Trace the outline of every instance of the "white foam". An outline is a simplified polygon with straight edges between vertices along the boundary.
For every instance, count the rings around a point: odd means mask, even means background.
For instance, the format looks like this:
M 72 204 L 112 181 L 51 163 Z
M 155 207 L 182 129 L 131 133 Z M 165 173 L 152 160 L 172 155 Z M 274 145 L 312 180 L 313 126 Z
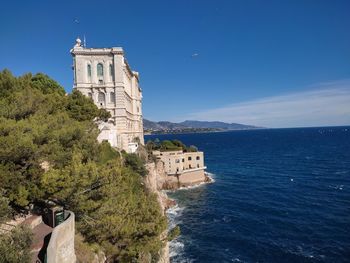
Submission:
M 200 182 L 202 183 L 197 183 L 199 184 L 189 186 L 183 187 L 178 188 L 177 190 L 189 190 L 198 188 L 204 185 L 205 184 L 207 183 L 205 182 Z
M 182 213 L 184 209 L 184 207 L 180 207 L 176 204 L 175 206 L 168 209 L 166 213 L 168 218 L 168 228 L 171 229 L 178 225 L 178 224 L 183 223 L 179 220 L 178 220 Z
M 169 255 L 171 259 L 171 262 L 188 263 L 194 262 L 193 260 L 184 258 L 183 253 L 184 255 L 184 246 L 185 246 L 183 242 L 181 242 L 181 234 L 179 237 L 169 242 Z M 180 207 L 177 203 L 176 205 L 168 209 L 166 213 L 169 221 L 168 224 L 170 230 L 182 222 L 179 219 L 184 211 L 185 207 Z M 176 190 L 166 190 L 163 192 L 174 192 L 178 190 L 189 190 L 197 188 L 202 186 L 208 183 L 212 183 L 215 182 L 214 177 L 216 175 L 207 172 L 204 174 L 210 178 L 210 182 L 203 182 L 196 185 L 186 187 L 182 187 Z
M 170 242 L 169 241 L 170 254 L 169 252 L 170 261 L 173 263 L 189 263 L 196 262 L 192 259 L 185 258 L 184 253 L 184 243 L 179 240 L 180 239 L 176 239 Z
M 168 209 L 166 213 L 169 215 L 172 215 L 176 216 L 180 214 L 184 209 L 184 207 L 179 207 L 177 203 L 176 205 Z
M 344 185 L 336 185 L 332 186 L 334 185 L 329 185 L 330 188 L 337 190 L 343 190 Z
M 170 242 L 169 243 L 170 252 L 169 255 L 171 257 L 179 256 L 179 254 L 181 254 L 184 250 L 184 244 L 176 239 Z

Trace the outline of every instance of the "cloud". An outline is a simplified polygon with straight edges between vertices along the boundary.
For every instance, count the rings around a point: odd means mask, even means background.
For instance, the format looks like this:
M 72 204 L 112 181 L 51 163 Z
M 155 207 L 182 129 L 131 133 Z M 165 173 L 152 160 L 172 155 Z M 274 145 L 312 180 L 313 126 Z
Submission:
M 281 127 L 298 127 L 344 125 L 350 125 L 350 80 L 346 80 L 329 83 L 323 83 L 309 87 L 310 89 L 306 91 L 278 96 L 268 97 L 235 104 L 219 108 L 196 112 L 187 116 L 188 119 L 232 122 L 255 125 L 274 128 Z

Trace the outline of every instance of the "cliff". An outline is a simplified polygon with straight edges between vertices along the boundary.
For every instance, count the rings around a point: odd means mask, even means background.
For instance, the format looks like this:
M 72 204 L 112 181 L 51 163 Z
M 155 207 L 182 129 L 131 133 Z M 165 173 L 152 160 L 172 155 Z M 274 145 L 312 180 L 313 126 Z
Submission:
M 148 170 L 148 174 L 145 178 L 145 184 L 148 189 L 152 192 L 156 194 L 158 202 L 162 210 L 163 215 L 165 215 L 166 210 L 175 204 L 174 200 L 169 199 L 165 192 L 162 191 L 164 184 L 165 184 L 167 175 L 164 169 L 164 165 L 160 160 L 155 162 L 146 164 L 146 169 Z M 165 241 L 165 245 L 160 252 L 160 257 L 158 263 L 170 263 L 169 250 L 169 245 L 167 241 Z M 167 240 L 167 229 L 160 237 L 161 240 Z

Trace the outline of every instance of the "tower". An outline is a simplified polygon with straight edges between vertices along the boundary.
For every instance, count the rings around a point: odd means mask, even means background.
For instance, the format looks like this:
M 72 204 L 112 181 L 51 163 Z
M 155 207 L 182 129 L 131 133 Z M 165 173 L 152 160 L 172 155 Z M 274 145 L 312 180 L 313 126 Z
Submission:
M 121 47 L 103 48 L 87 48 L 81 44 L 81 40 L 78 38 L 71 52 L 73 59 L 74 81 L 73 88 L 78 90 L 83 94 L 91 98 L 97 107 L 105 109 L 110 112 L 112 117 L 106 122 L 102 122 L 98 123 L 100 131 L 98 138 L 99 141 L 108 140 L 112 146 L 128 151 L 135 146 L 136 141 L 144 144 L 143 132 L 142 109 L 142 91 L 139 85 L 139 75 L 137 71 L 132 71 L 125 57 L 124 51 Z

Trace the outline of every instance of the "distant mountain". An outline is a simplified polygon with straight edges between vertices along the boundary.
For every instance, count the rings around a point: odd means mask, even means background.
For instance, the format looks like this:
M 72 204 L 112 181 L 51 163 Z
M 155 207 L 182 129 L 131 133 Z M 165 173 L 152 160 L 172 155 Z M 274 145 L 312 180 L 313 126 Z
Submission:
M 255 126 L 235 123 L 228 123 L 217 121 L 197 121 L 187 120 L 185 121 L 180 123 L 178 123 L 187 127 L 198 128 L 214 128 L 226 130 L 236 130 L 249 129 L 253 129 L 260 128 Z
M 234 130 L 239 130 L 254 129 L 261 128 L 254 126 L 250 125 L 246 125 L 234 123 L 228 123 L 216 121 L 195 121 L 187 120 L 183 122 L 179 123 L 174 123 L 166 121 L 155 122 L 145 119 L 144 118 L 143 122 L 145 133 L 177 133 L 212 132 Z

